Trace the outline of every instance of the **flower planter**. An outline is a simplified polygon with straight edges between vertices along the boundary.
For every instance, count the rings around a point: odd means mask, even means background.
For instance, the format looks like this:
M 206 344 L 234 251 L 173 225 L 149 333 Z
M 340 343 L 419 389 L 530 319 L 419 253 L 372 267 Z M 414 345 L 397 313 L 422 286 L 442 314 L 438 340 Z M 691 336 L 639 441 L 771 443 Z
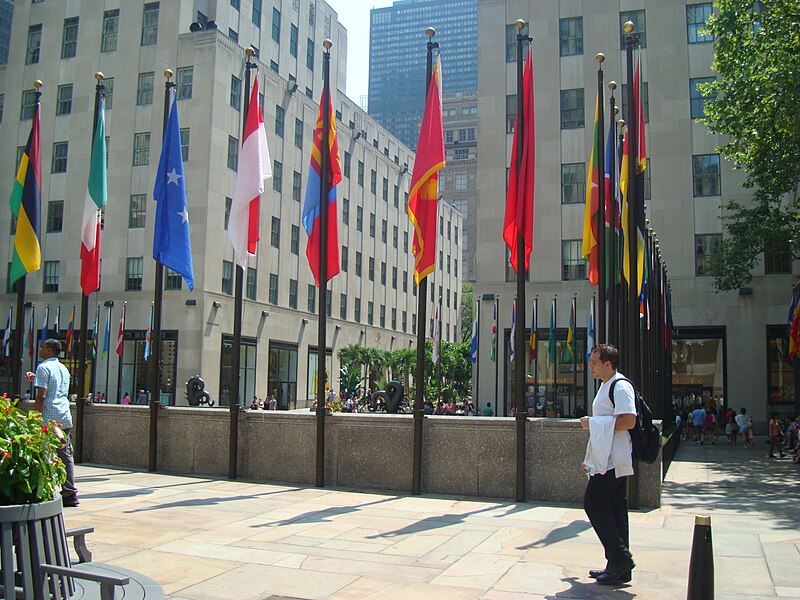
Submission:
M 23 597 L 38 600 L 46 598 L 68 599 L 74 592 L 74 585 L 71 579 L 63 576 L 47 575 L 41 569 L 42 564 L 70 567 L 70 561 L 62 513 L 62 500 L 60 495 L 56 495 L 55 499 L 40 503 L 4 506 L 0 506 L 0 584 L 0 598 L 15 598 L 15 590 Z

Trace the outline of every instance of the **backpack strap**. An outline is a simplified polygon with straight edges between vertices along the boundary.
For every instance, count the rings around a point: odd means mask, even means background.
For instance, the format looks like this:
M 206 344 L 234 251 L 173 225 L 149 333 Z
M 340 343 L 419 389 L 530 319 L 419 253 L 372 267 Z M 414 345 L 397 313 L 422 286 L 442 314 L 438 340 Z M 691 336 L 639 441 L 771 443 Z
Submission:
M 614 388 L 616 384 L 620 381 L 626 381 L 631 384 L 634 391 L 634 400 L 636 396 L 636 391 L 633 382 L 629 379 L 625 377 L 620 377 L 611 382 L 610 388 L 608 393 L 610 401 L 615 408 L 614 393 Z

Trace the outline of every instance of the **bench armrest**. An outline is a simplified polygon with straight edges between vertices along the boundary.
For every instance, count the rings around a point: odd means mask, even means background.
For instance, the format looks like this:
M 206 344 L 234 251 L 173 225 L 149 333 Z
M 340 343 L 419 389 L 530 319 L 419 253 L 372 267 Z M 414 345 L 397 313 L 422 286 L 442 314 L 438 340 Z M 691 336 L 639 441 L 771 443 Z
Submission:
M 85 572 L 81 570 L 69 567 L 64 567 L 43 563 L 41 567 L 42 572 L 47 573 L 95 582 L 100 584 L 100 596 L 101 600 L 114 600 L 115 596 L 115 587 L 120 586 L 124 586 L 130 582 L 129 577 L 116 577 Z
M 92 554 L 86 545 L 85 536 L 90 533 L 94 532 L 94 527 L 90 526 L 84 526 L 67 530 L 65 534 L 67 538 L 73 537 L 74 547 L 79 559 L 79 563 L 92 562 Z

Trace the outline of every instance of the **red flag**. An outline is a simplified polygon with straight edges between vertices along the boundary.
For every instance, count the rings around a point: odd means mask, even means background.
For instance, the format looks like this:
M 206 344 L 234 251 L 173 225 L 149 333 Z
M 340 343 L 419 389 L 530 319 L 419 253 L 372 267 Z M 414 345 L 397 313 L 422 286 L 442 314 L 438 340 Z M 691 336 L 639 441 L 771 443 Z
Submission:
M 264 192 L 264 181 L 273 176 L 262 112 L 259 105 L 258 82 L 256 77 L 253 86 L 247 116 L 243 140 L 234 188 L 228 228 L 228 236 L 234 247 L 234 262 L 243 268 L 246 266 L 248 256 L 254 256 L 259 235 L 258 231 L 259 221 L 260 194 Z
M 594 125 L 593 142 L 589 160 L 590 175 L 586 193 L 583 235 L 582 244 L 582 257 L 589 260 L 588 280 L 591 285 L 597 285 L 599 281 L 599 253 L 597 223 L 597 212 L 599 208 L 599 192 L 600 178 L 598 161 L 600 149 L 599 148 L 601 132 L 599 126 L 599 116 L 601 97 L 598 93 L 596 104 Z
M 420 130 L 409 196 L 408 213 L 415 231 L 412 248 L 415 258 L 415 267 L 414 276 L 417 284 L 435 269 L 438 191 L 438 171 L 445 166 L 445 151 L 441 101 L 440 59 L 437 58 L 429 86 L 424 113 Z
M 523 76 L 523 114 L 516 117 L 508 184 L 503 234 L 504 239 L 510 251 L 510 262 L 516 273 L 517 267 L 517 246 L 519 237 L 522 236 L 524 241 L 524 269 L 528 271 L 533 244 L 534 182 L 535 168 L 534 81 L 533 77 L 532 54 L 529 49 Z M 523 135 L 523 145 L 521 165 L 519 176 L 517 170 L 517 135 Z M 520 128 L 520 117 L 522 117 L 522 125 Z
M 123 353 L 124 332 L 125 326 L 125 306 L 123 306 L 120 318 L 119 326 L 118 331 L 118 336 L 116 350 L 117 355 L 122 359 Z
M 101 210 L 107 205 L 106 143 L 105 139 L 104 100 L 101 96 L 99 100 L 95 134 L 93 139 L 87 189 L 85 200 L 81 234 L 82 242 L 80 253 L 81 263 L 81 287 L 84 295 L 88 295 L 98 290 L 100 285 L 101 214 Z

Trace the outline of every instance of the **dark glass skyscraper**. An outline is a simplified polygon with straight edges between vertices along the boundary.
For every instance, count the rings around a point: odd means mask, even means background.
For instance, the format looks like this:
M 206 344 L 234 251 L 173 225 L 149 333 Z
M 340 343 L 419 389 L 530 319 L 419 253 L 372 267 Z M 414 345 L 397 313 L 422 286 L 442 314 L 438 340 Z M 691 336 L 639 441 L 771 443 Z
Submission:
M 391 7 L 371 9 L 368 113 L 407 145 L 414 148 L 417 142 L 419 123 L 424 109 L 427 27 L 434 27 L 436 31 L 435 41 L 439 43 L 442 62 L 442 81 L 444 93 L 477 90 L 477 0 L 397 0 Z

